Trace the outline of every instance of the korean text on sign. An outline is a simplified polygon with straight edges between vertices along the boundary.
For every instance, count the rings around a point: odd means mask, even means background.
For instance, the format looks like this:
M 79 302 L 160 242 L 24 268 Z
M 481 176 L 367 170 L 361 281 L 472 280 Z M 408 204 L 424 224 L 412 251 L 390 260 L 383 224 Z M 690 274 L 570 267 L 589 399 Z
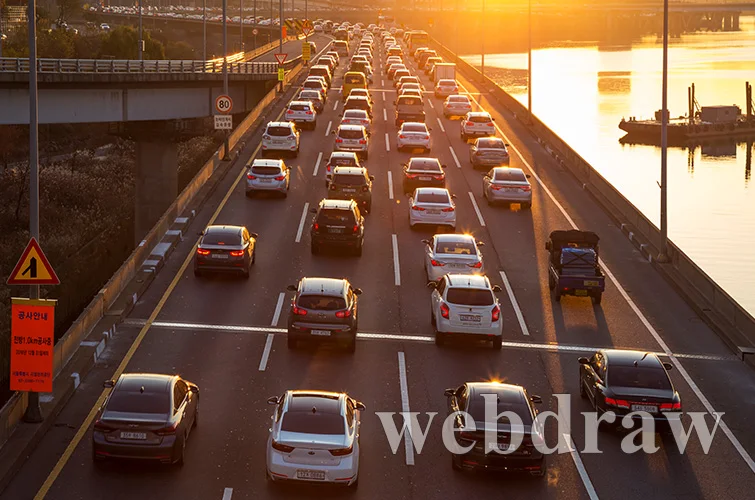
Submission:
M 18 391 L 52 392 L 53 384 L 54 311 L 56 300 L 44 300 L 12 298 L 12 318 L 10 374 L 10 389 Z

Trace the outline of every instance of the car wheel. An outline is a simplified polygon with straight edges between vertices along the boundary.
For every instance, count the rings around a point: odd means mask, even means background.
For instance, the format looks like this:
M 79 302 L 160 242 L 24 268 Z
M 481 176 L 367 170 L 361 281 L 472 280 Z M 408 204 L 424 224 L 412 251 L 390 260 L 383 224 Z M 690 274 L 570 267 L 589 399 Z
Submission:
M 247 191 L 246 190 L 245 195 L 247 198 L 251 198 L 253 194 L 253 191 Z
M 350 353 L 354 353 L 355 352 L 356 344 L 356 337 L 352 337 L 348 342 L 346 346 L 346 350 Z
M 200 269 L 196 268 L 194 268 L 194 273 L 195 277 L 201 277 L 202 275 L 202 271 Z
M 294 156 L 294 158 L 298 158 L 299 152 L 299 147 L 297 147 L 297 148 L 294 152 L 293 158 Z
M 602 292 L 597 292 L 596 294 L 592 296 L 593 303 L 596 305 L 600 305 L 601 304 L 602 296 Z
M 437 323 L 434 315 L 431 310 L 431 316 L 430 321 L 433 328 L 436 329 L 437 325 Z M 426 269 L 426 273 L 427 275 L 427 271 Z M 429 278 L 428 276 L 428 280 L 429 282 Z
M 369 153 L 367 152 L 365 152 L 363 156 L 363 157 L 365 161 L 368 160 L 369 156 Z
M 182 439 L 176 444 L 177 449 L 176 451 L 178 455 L 176 459 L 175 464 L 182 467 L 185 463 L 185 455 L 186 435 L 184 435 Z
M 556 301 L 556 302 L 560 302 L 561 298 L 561 291 L 557 286 L 554 290 L 554 297 Z
M 296 349 L 297 345 L 297 340 L 289 334 L 287 337 L 287 348 L 291 350 Z
M 316 120 L 312 122 L 310 129 L 311 131 L 315 131 L 317 127 L 317 120 Z
M 197 406 L 196 404 L 194 419 L 192 423 L 192 429 L 193 429 L 197 428 L 199 420 L 199 414 L 200 416 L 199 409 L 199 404 L 197 401 Z
M 546 475 L 547 471 L 547 467 L 545 458 L 543 458 L 542 462 L 541 467 L 539 470 L 530 472 L 530 474 L 534 477 L 543 477 Z
M 105 462 L 105 457 L 100 455 L 97 455 L 94 447 L 92 447 L 92 460 L 94 464 L 98 466 Z
M 494 337 L 493 342 L 492 340 L 492 345 L 495 350 L 499 350 L 502 349 L 502 336 L 503 335 Z
M 357 257 L 361 257 L 363 253 L 363 241 L 361 241 L 357 247 L 355 249 L 355 254 Z
M 371 211 L 371 201 L 365 205 L 365 211 L 368 213 L 372 212 Z
M 554 290 L 556 286 L 556 283 L 554 278 L 549 272 L 549 280 L 548 278 L 549 284 L 549 288 L 550 290 Z
M 359 477 L 357 472 L 357 477 L 355 481 L 350 485 L 349 486 L 350 488 L 357 489 L 358 487 L 359 481 Z

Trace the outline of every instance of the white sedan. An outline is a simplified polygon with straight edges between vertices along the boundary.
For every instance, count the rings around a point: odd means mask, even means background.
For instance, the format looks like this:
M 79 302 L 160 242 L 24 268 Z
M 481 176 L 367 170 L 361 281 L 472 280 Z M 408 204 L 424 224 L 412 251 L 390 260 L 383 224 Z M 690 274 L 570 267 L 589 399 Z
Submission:
M 484 274 L 483 256 L 479 249 L 484 244 L 475 240 L 472 235 L 464 234 L 437 234 L 430 240 L 423 240 L 426 245 L 424 261 L 426 274 L 429 281 L 436 281 L 446 273 L 465 274 Z
M 410 228 L 414 228 L 417 224 L 443 226 L 449 227 L 454 231 L 456 227 L 456 217 L 455 204 L 453 200 L 455 196 L 450 194 L 448 190 L 444 188 L 420 187 L 415 190 L 409 202 L 409 222 Z
M 344 393 L 298 390 L 289 390 L 282 395 L 269 398 L 268 403 L 276 406 L 272 419 L 266 454 L 266 476 L 273 481 L 299 481 L 341 484 L 356 487 L 358 483 L 360 413 L 365 410 L 364 404 L 353 399 Z
M 446 118 L 449 118 L 453 116 L 465 116 L 472 108 L 472 104 L 468 96 L 464 95 L 452 95 L 445 99 L 443 106 L 443 113 Z
M 369 130 L 371 126 L 371 121 L 367 111 L 359 109 L 350 109 L 344 111 L 341 121 L 341 125 L 360 125 L 364 127 Z
M 428 152 L 432 149 L 432 137 L 429 129 L 425 123 L 415 122 L 403 122 L 397 134 L 397 150 L 401 151 L 407 148 L 414 149 L 421 149 Z

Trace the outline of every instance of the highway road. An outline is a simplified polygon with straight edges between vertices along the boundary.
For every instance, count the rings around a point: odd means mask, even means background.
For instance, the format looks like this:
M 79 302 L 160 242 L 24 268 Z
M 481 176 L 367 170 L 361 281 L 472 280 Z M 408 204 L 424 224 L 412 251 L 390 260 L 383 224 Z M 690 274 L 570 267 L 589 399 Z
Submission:
M 304 39 L 300 40 L 292 40 L 283 43 L 283 53 L 287 53 L 287 60 L 291 60 L 302 55 L 302 43 Z M 332 37 L 322 34 L 312 35 L 309 37 L 309 41 L 313 42 L 317 45 L 317 50 L 320 51 L 332 40 Z M 276 62 L 274 54 L 280 50 L 276 48 L 272 51 L 269 51 L 262 55 L 253 59 L 254 62 Z
M 377 73 L 374 85 L 375 119 L 367 165 L 374 177 L 373 212 L 367 216 L 364 256 L 310 255 L 308 231 L 312 216 L 306 211 L 325 197 L 324 164 L 333 147 L 333 137 L 325 133 L 339 123 L 342 62 L 316 131 L 303 133 L 301 156 L 287 161 L 295 168 L 288 198 L 245 197 L 239 167 L 227 176 L 193 223 L 193 227 L 124 324 L 119 325 L 117 337 L 1 498 L 31 499 L 43 485 L 51 499 L 107 498 L 112 499 L 159 498 L 225 499 L 296 498 L 328 495 L 369 499 L 530 498 L 594 499 L 749 498 L 755 486 L 755 434 L 750 421 L 755 412 L 755 377 L 637 252 L 610 219 L 507 113 L 497 109 L 479 89 L 462 78 L 461 83 L 481 107 L 491 112 L 515 151 L 511 163 L 534 175 L 532 211 L 486 206 L 481 194 L 481 173 L 470 169 L 467 146 L 459 138 L 459 123 L 442 118 L 441 102 L 428 95 L 425 109 L 435 142 L 432 154 L 447 165 L 448 186 L 457 196 L 458 227 L 487 243 L 483 249 L 491 280 L 503 287 L 504 350 L 458 345 L 439 348 L 433 344 L 428 292 L 422 266 L 423 240 L 433 233 L 409 230 L 406 199 L 400 191 L 401 166 L 412 154 L 396 152 L 392 85 Z M 657 453 L 626 455 L 619 446 L 624 434 L 600 433 L 600 455 L 585 453 L 585 428 L 580 413 L 592 410 L 578 395 L 578 358 L 599 347 L 627 347 L 671 354 L 675 368 L 670 372 L 687 412 L 715 410 L 726 414 L 707 455 L 695 436 L 681 455 L 669 436 L 656 436 Z M 547 478 L 455 473 L 441 441 L 440 422 L 446 412 L 445 388 L 492 378 L 518 384 L 543 397 L 542 410 L 557 410 L 554 394 L 571 393 L 573 451 L 550 456 Z M 110 377 L 125 355 L 129 356 L 127 371 L 179 373 L 201 387 L 201 423 L 188 442 L 185 467 L 118 463 L 95 467 L 91 460 L 91 429 L 85 426 L 81 441 L 73 439 L 102 393 L 101 381 Z M 269 484 L 264 477 L 266 443 L 271 409 L 265 399 L 293 388 L 344 390 L 368 405 L 362 416 L 360 485 L 357 491 Z M 365 291 L 360 300 L 359 338 L 355 355 L 324 348 L 290 351 L 286 348 L 285 327 L 291 295 L 285 288 L 303 276 L 345 277 Z M 601 237 L 601 255 L 609 277 L 601 307 L 586 299 L 567 297 L 557 304 L 548 291 L 544 244 L 550 231 L 575 226 L 596 231 Z M 245 225 L 259 236 L 257 261 L 248 281 L 225 277 L 196 279 L 190 269 L 195 235 L 209 222 Z M 375 411 L 438 412 L 422 452 L 407 453 L 403 445 L 393 455 Z M 259 133 L 241 154 L 246 161 L 256 152 Z M 558 438 L 552 421 L 546 432 L 549 444 Z M 59 474 L 53 482 L 48 476 L 57 463 Z

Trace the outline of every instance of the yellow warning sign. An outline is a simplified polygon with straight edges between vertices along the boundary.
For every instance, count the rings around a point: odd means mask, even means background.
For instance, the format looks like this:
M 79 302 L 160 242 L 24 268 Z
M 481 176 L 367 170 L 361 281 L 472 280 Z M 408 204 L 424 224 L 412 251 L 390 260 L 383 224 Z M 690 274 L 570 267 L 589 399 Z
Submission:
M 285 69 L 281 67 L 279 67 L 278 70 L 278 81 L 284 81 L 285 77 Z
M 308 41 L 304 41 L 303 43 L 302 41 L 302 59 L 305 61 L 309 61 L 311 58 L 311 46 L 309 42 Z
M 35 238 L 31 238 L 29 243 L 8 279 L 6 284 L 13 285 L 41 285 L 45 284 L 52 285 L 56 285 L 60 283 L 58 278 Z

